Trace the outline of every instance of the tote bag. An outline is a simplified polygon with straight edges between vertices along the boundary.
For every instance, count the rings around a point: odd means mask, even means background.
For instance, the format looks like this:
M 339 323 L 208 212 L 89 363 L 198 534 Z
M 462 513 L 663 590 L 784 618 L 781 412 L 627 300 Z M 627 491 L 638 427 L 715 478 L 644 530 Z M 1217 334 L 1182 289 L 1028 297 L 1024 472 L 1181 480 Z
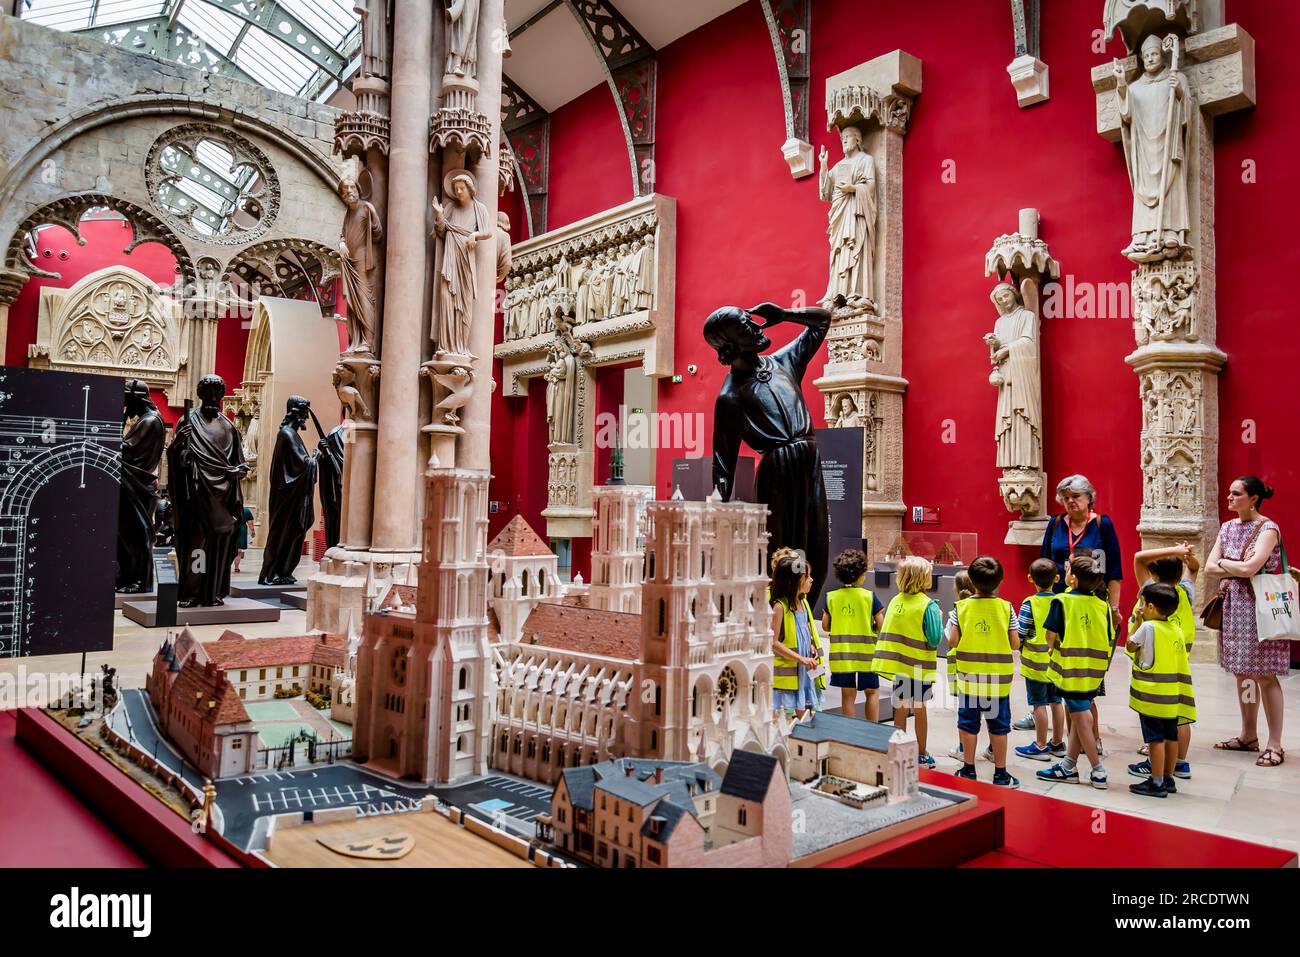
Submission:
M 1250 579 L 1255 598 L 1257 637 L 1259 641 L 1286 639 L 1300 640 L 1300 587 L 1290 573 L 1284 546 L 1281 546 L 1281 570 L 1277 573 L 1258 573 Z

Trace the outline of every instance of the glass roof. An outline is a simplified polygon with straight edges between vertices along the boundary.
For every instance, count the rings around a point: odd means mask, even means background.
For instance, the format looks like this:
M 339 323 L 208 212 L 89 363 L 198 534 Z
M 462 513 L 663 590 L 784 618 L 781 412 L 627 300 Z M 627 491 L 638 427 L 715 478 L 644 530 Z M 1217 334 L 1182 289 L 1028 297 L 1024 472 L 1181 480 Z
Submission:
M 243 78 L 281 92 L 318 100 L 332 93 L 359 49 L 359 17 L 353 8 L 354 0 L 22 0 L 22 18 L 56 29 L 93 36 L 110 43 L 177 62 Z

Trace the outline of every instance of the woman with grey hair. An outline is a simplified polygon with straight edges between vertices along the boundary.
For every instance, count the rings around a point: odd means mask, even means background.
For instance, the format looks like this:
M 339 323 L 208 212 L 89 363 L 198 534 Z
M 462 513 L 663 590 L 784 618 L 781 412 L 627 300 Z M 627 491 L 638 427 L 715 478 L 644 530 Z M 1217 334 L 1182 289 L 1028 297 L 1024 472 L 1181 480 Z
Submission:
M 1120 620 L 1119 608 L 1123 566 L 1118 538 L 1110 517 L 1093 510 L 1097 492 L 1087 478 L 1079 473 L 1063 478 L 1057 487 L 1056 498 L 1066 511 L 1052 517 L 1045 533 L 1040 556 L 1052 559 L 1057 566 L 1060 577 L 1053 589 L 1057 594 L 1065 590 L 1065 568 L 1071 556 L 1077 551 L 1089 552 L 1101 562 L 1107 590 L 1107 596 L 1117 628 Z

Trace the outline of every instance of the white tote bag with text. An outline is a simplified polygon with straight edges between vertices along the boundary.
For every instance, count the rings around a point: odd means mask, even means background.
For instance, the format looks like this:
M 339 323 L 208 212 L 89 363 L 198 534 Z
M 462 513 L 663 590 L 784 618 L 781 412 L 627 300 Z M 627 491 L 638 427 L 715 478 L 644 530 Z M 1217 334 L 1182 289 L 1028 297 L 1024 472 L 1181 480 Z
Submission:
M 1264 641 L 1283 639 L 1300 640 L 1300 586 L 1290 573 L 1284 545 L 1281 549 L 1281 570 L 1277 573 L 1258 573 L 1250 579 L 1254 594 L 1258 641 Z

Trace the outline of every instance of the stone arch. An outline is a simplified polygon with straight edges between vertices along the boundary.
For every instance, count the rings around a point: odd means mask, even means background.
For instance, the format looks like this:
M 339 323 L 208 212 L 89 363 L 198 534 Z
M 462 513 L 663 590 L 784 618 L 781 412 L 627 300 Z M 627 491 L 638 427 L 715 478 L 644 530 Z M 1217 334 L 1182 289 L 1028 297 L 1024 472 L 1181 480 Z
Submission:
M 178 270 L 187 284 L 197 284 L 198 274 L 194 262 L 180 237 L 159 218 L 139 205 L 109 194 L 88 192 L 68 195 L 37 207 L 17 226 L 6 248 L 5 267 L 31 275 L 49 278 L 61 278 L 60 274 L 39 269 L 28 260 L 23 250 L 24 238 L 41 225 L 58 225 L 72 233 L 80 245 L 86 245 L 80 231 L 80 223 L 87 210 L 98 207 L 109 208 L 123 215 L 132 225 L 132 240 L 122 251 L 126 255 L 147 242 L 157 242 L 167 247 L 176 258 Z
M 221 271 L 227 280 L 235 277 L 249 283 L 258 275 L 272 283 L 285 298 L 294 298 L 286 284 L 300 276 L 284 275 L 283 260 L 290 254 L 309 257 L 320 266 L 320 277 L 313 277 L 305 270 L 300 271 L 308 278 L 322 286 L 341 275 L 341 261 L 337 251 L 318 241 L 294 237 L 288 238 L 266 239 L 252 244 L 236 252 Z

